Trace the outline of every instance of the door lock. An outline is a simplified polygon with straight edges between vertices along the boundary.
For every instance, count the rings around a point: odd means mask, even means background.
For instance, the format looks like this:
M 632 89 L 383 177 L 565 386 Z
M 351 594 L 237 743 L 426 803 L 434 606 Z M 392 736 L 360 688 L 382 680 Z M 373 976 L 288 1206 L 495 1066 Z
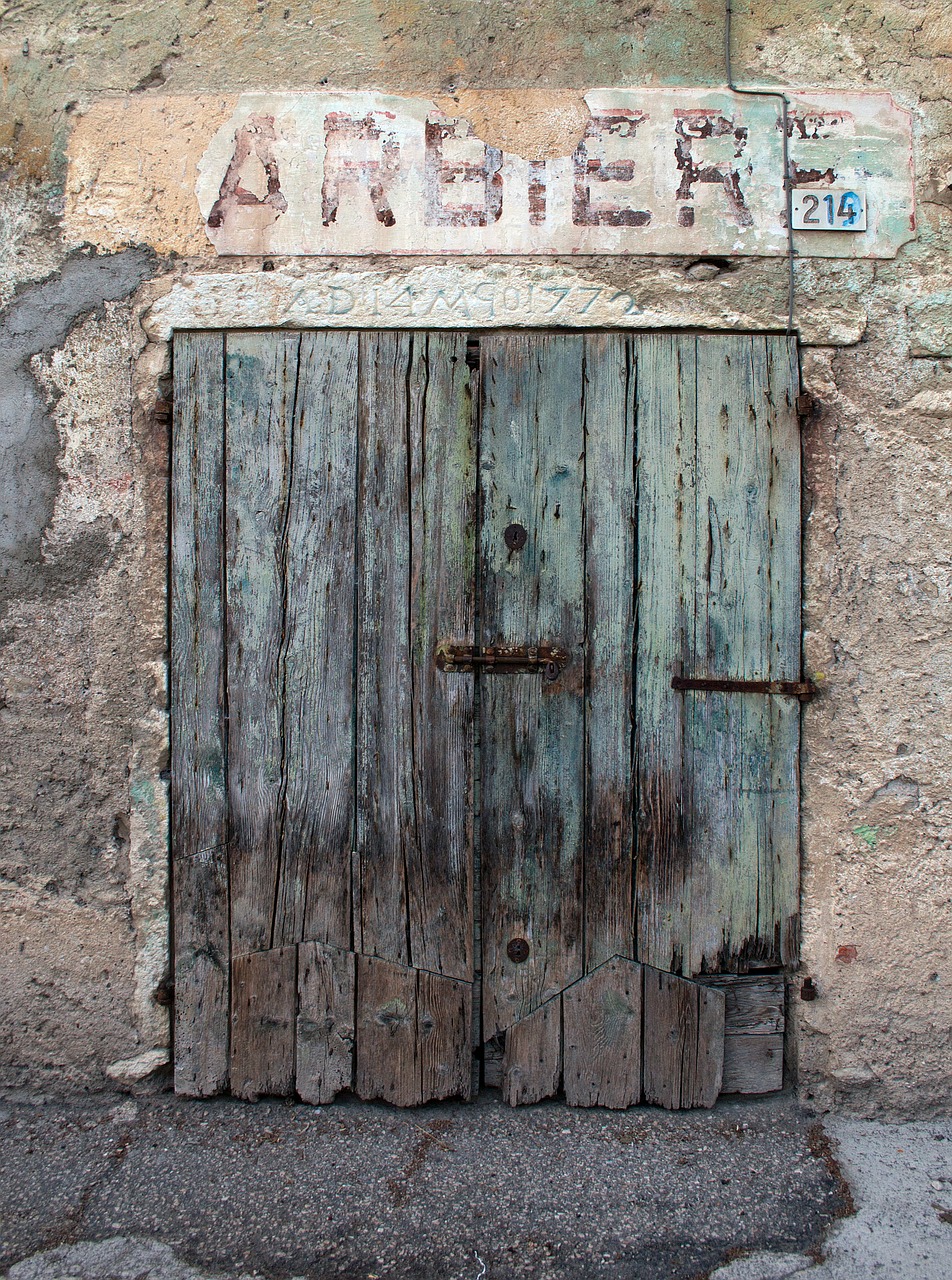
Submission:
M 550 682 L 557 680 L 569 657 L 567 650 L 549 644 L 514 646 L 480 646 L 443 643 L 436 648 L 435 661 L 439 670 L 449 673 L 460 673 L 480 670 L 488 673 L 509 674 L 541 672 L 544 680 Z

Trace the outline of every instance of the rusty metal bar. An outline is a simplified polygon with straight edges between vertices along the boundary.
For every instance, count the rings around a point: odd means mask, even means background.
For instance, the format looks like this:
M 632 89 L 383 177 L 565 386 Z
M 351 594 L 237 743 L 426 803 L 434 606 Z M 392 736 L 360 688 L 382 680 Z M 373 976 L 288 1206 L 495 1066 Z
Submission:
M 774 681 L 673 676 L 671 686 L 674 690 L 790 696 L 796 697 L 802 701 L 809 701 L 820 691 L 812 680 L 790 681 Z
M 546 680 L 555 680 L 568 660 L 568 653 L 563 649 L 549 644 L 514 646 L 480 646 L 443 643 L 436 648 L 435 661 L 439 670 L 450 673 L 470 672 L 478 669 L 487 673 L 506 674 L 541 672 Z

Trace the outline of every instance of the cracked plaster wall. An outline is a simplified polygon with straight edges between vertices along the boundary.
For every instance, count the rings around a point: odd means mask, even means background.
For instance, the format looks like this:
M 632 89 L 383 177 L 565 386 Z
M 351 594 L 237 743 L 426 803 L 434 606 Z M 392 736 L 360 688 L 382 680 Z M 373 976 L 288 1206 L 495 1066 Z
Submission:
M 479 97 L 481 135 L 512 150 L 570 151 L 581 121 L 569 107 L 555 120 L 547 93 L 602 84 L 723 83 L 723 4 L 700 0 L 672 3 L 517 2 L 245 3 L 48 3 L 9 7 L 0 37 L 0 161 L 8 178 L 0 212 L 0 303 L 5 303 L 0 444 L 6 452 L 0 633 L 1 1084 L 8 1088 L 104 1088 L 107 1066 L 166 1046 L 166 1016 L 151 995 L 166 966 L 165 653 L 166 432 L 148 413 L 165 388 L 167 329 L 180 306 L 207 307 L 232 278 L 235 299 L 258 289 L 260 262 L 215 261 L 191 205 L 192 169 L 205 141 L 243 89 L 368 88 L 442 97 L 476 113 L 471 90 L 500 90 L 497 112 Z M 791 1060 L 805 1098 L 864 1113 L 923 1114 L 949 1108 L 952 983 L 949 935 L 952 876 L 950 689 L 952 685 L 952 261 L 952 15 L 942 1 L 735 3 L 734 71 L 740 83 L 890 91 L 915 117 L 919 237 L 890 262 L 803 262 L 798 269 L 806 386 L 818 403 L 805 428 L 805 663 L 826 688 L 804 717 L 804 930 L 802 975 L 815 979 L 819 1000 L 792 1003 Z M 92 101 L 111 100 L 118 131 L 133 128 L 144 96 L 193 97 L 178 177 L 180 198 L 155 207 L 119 207 L 99 228 L 67 226 L 66 147 Z M 706 281 L 688 275 L 689 261 L 575 261 L 565 269 L 638 292 L 656 321 L 777 324 L 783 264 L 746 260 Z M 279 263 L 274 288 L 356 265 Z M 356 264 L 384 276 L 440 270 L 431 263 Z M 139 154 L 157 164 L 168 138 L 141 135 Z

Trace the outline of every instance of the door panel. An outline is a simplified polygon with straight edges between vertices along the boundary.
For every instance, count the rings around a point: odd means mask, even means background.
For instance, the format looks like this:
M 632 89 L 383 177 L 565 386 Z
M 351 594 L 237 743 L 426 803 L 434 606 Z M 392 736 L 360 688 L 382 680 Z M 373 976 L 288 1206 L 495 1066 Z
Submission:
M 379 334 L 360 336 L 360 373 L 356 678 L 358 802 L 357 806 L 355 935 L 357 951 L 469 981 L 473 973 L 472 864 L 473 676 L 459 673 L 449 680 L 433 665 L 438 642 L 471 640 L 474 626 L 475 453 L 465 334 Z
M 170 791 L 173 913 L 175 923 L 173 953 L 177 997 L 174 1010 L 175 1089 L 184 1095 L 207 1096 L 225 1089 L 228 1079 L 229 1009 L 229 919 L 226 769 L 225 765 L 223 543 L 224 339 L 221 333 L 184 335 L 176 340 L 174 370 L 175 429 L 171 483 L 171 786 Z
M 725 992 L 748 965 L 784 965 L 796 957 L 799 704 L 782 696 L 672 688 L 673 677 L 792 681 L 799 678 L 799 488 L 795 348 L 789 340 L 738 335 L 371 333 L 178 334 L 172 480 L 172 824 L 176 935 L 176 1088 L 190 1094 L 283 1092 L 326 1103 L 342 1088 L 403 1105 L 471 1093 L 473 1047 L 492 1041 L 510 1103 L 533 1102 L 564 1087 L 572 1105 L 712 1105 L 724 1068 Z M 547 644 L 568 654 L 556 677 L 436 665 L 444 647 Z M 771 1045 L 783 1012 L 770 988 Z M 716 971 L 712 989 L 689 979 Z
M 531 645 L 554 641 L 570 654 L 557 680 L 547 681 L 537 673 L 486 676 L 480 689 L 483 1026 L 486 1039 L 523 1018 L 581 975 L 584 771 L 584 437 L 583 392 L 584 337 L 571 335 L 493 334 L 481 340 L 482 412 L 480 443 L 480 632 L 483 645 Z M 524 546 L 509 547 L 505 531 L 516 524 L 526 531 Z M 514 941 L 528 944 L 528 957 L 514 961 L 506 951 Z
M 638 799 L 638 958 L 657 967 L 690 974 L 740 970 L 748 963 L 788 964 L 795 956 L 798 897 L 798 775 L 799 705 L 796 700 L 759 694 L 674 691 L 671 676 L 797 681 L 800 674 L 799 583 L 799 440 L 795 409 L 795 348 L 791 339 L 749 337 L 644 336 L 640 341 L 638 406 L 639 598 L 636 712 Z
M 584 408 L 586 452 L 585 574 L 586 664 L 584 924 L 585 972 L 590 972 L 613 956 L 635 956 L 633 877 L 635 846 L 635 814 L 632 802 L 633 701 L 635 680 L 636 546 L 635 403 L 638 375 L 639 341 L 631 334 L 594 334 L 585 336 Z

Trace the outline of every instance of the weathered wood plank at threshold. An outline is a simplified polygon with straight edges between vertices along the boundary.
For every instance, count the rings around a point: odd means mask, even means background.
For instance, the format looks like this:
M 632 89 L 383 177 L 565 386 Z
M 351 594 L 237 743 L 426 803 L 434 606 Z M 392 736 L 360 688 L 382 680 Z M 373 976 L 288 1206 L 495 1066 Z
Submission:
M 223 559 L 222 505 L 224 398 L 223 376 L 224 340 L 222 333 L 176 334 L 174 345 L 174 408 L 171 480 L 171 845 L 173 864 L 175 986 L 175 1089 L 183 1095 L 208 1096 L 224 1089 L 228 1080 L 229 980 L 227 833 L 224 730 Z
M 531 1104 L 553 1095 L 559 1090 L 562 1076 L 562 998 L 558 995 L 543 1004 L 527 1017 L 516 1023 L 507 1030 L 503 1060 L 503 1097 L 510 1106 Z
M 710 975 L 700 979 L 701 983 L 723 990 L 726 999 L 725 1016 L 724 1065 L 722 1092 L 756 1094 L 777 1091 L 783 1087 L 783 1069 L 785 980 L 783 974 L 755 974 L 746 976 Z
M 262 1095 L 287 1096 L 293 1092 L 295 1069 L 295 1017 L 297 1002 L 296 964 L 298 951 L 294 946 L 236 956 L 232 963 L 231 1092 L 237 1096 L 253 1101 Z
M 380 1098 L 399 1106 L 412 1106 L 452 1096 L 469 1098 L 471 1083 L 471 1056 L 470 1033 L 472 1006 L 472 985 L 370 957 L 357 956 L 356 1093 L 365 1100 Z
M 355 1031 L 355 958 L 353 954 L 316 943 L 302 943 L 298 949 L 298 1002 L 296 1048 L 296 1091 L 303 1101 L 314 1104 L 328 1103 L 341 1091 L 352 1087 Z
M 646 967 L 644 978 L 643 1090 L 645 1101 L 670 1109 L 713 1106 L 722 1089 L 725 1002 L 723 993 L 680 978 L 673 974 Z
M 615 1109 L 624 1109 L 639 1102 L 641 1094 L 642 1049 L 642 966 L 616 957 L 563 992 L 563 1027 L 564 1087 L 568 1104 L 574 1106 L 602 1106 Z

